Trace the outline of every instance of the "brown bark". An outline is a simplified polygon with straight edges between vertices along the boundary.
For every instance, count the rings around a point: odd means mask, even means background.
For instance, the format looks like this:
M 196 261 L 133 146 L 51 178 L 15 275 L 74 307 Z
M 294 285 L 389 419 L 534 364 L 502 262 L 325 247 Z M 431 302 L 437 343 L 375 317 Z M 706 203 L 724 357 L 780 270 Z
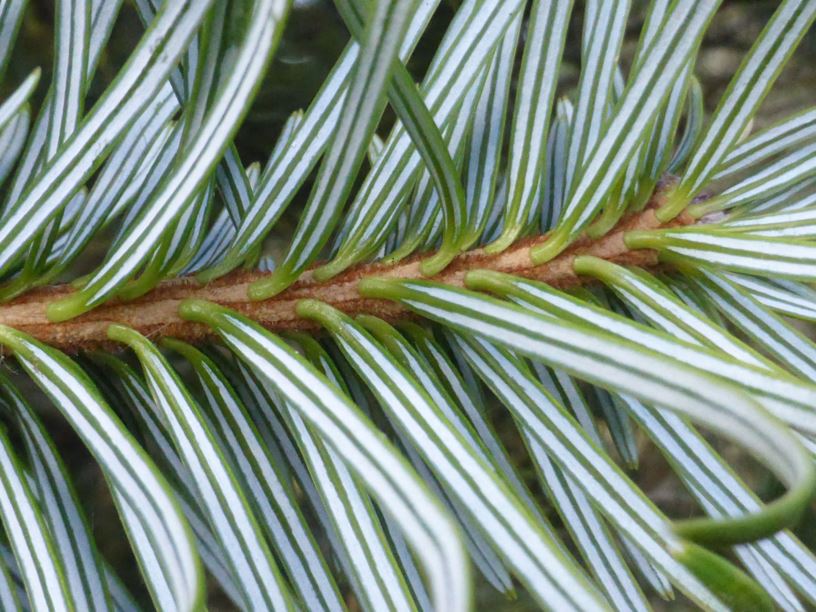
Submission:
M 148 294 L 131 302 L 112 301 L 71 321 L 60 323 L 49 322 L 45 313 L 47 304 L 72 291 L 66 284 L 34 290 L 0 307 L 0 323 L 24 332 L 46 343 L 70 352 L 108 346 L 106 331 L 111 322 L 125 324 L 154 339 L 169 336 L 196 342 L 212 333 L 203 326 L 182 320 L 177 313 L 179 303 L 186 298 L 207 299 L 240 312 L 273 331 L 314 329 L 314 324 L 298 317 L 295 312 L 296 301 L 305 298 L 319 299 L 352 316 L 363 313 L 376 315 L 393 321 L 409 314 L 399 304 L 359 297 L 356 284 L 362 277 L 423 278 L 418 266 L 422 257 L 418 256 L 389 266 L 375 263 L 360 265 L 325 283 L 315 282 L 309 272 L 287 290 L 267 301 L 251 302 L 245 297 L 248 285 L 263 275 L 257 272 L 235 272 L 205 286 L 188 277 L 164 281 Z M 543 236 L 523 240 L 498 255 L 487 255 L 480 248 L 462 254 L 432 280 L 455 286 L 462 286 L 465 272 L 477 269 L 491 269 L 541 281 L 560 288 L 578 285 L 585 281 L 572 270 L 572 261 L 576 255 L 592 255 L 629 266 L 650 267 L 657 265 L 657 254 L 652 251 L 630 251 L 624 245 L 623 232 L 635 229 L 654 229 L 662 226 L 654 215 L 654 208 L 650 207 L 625 219 L 612 231 L 598 240 L 580 239 L 561 255 L 544 265 L 532 266 L 529 256 L 530 248 L 547 239 Z M 685 225 L 694 221 L 684 213 L 669 225 Z

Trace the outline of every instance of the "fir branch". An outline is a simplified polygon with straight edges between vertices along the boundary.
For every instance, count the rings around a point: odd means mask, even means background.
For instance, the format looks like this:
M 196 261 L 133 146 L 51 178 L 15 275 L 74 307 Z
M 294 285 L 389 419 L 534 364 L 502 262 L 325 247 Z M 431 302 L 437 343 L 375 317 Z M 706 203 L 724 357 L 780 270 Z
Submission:
M 113 323 L 124 324 L 155 340 L 165 337 L 173 337 L 189 341 L 199 341 L 212 333 L 208 328 L 182 319 L 177 313 L 180 302 L 189 298 L 208 300 L 232 309 L 251 318 L 266 328 L 277 332 L 315 329 L 317 325 L 298 316 L 295 311 L 297 301 L 304 299 L 320 300 L 349 315 L 370 314 L 392 321 L 409 316 L 405 308 L 393 302 L 361 298 L 357 290 L 358 281 L 367 277 L 414 279 L 426 278 L 419 269 L 424 255 L 418 255 L 392 265 L 373 263 L 360 265 L 326 282 L 316 282 L 309 270 L 290 288 L 268 300 L 254 302 L 248 298 L 248 286 L 269 273 L 236 271 L 202 287 L 193 277 L 181 277 L 162 282 L 155 289 L 138 299 L 128 302 L 113 300 L 95 310 L 67 322 L 54 323 L 47 319 L 46 310 L 49 303 L 72 292 L 70 285 L 58 285 L 34 290 L 0 307 L 0 324 L 12 327 L 46 343 L 72 353 L 91 348 L 110 347 L 106 329 Z M 658 265 L 657 252 L 650 250 L 630 250 L 624 243 L 624 232 L 687 225 L 695 221 L 690 215 L 682 214 L 668 224 L 661 224 L 654 215 L 664 199 L 662 190 L 657 192 L 644 210 L 626 217 L 610 232 L 598 239 L 582 238 L 556 258 L 542 265 L 533 265 L 529 251 L 547 240 L 546 236 L 535 236 L 520 241 L 502 253 L 488 255 L 481 247 L 459 255 L 447 268 L 431 279 L 456 287 L 463 287 L 465 273 L 475 269 L 488 269 L 544 282 L 558 288 L 569 288 L 592 281 L 577 275 L 573 269 L 573 260 L 580 255 L 590 255 L 623 265 L 650 268 Z

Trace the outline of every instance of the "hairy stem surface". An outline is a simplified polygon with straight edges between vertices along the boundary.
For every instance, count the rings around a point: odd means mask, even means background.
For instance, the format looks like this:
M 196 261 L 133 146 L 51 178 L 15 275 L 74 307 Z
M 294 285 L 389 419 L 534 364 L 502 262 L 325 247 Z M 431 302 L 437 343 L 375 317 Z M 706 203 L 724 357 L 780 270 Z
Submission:
M 183 320 L 177 315 L 180 301 L 189 298 L 209 300 L 248 316 L 270 330 L 283 331 L 314 329 L 316 325 L 297 316 L 295 308 L 298 301 L 306 298 L 321 300 L 350 315 L 370 314 L 392 321 L 409 316 L 406 310 L 396 303 L 360 297 L 356 288 L 360 279 L 374 276 L 386 278 L 425 278 L 419 267 L 424 256 L 420 255 L 392 265 L 376 263 L 360 265 L 324 283 L 316 281 L 309 270 L 286 291 L 266 301 L 255 302 L 246 298 L 249 285 L 265 275 L 258 272 L 236 272 L 203 286 L 188 276 L 166 281 L 144 296 L 131 302 L 113 301 L 68 322 L 52 323 L 46 316 L 46 305 L 71 292 L 70 285 L 61 285 L 36 289 L 0 307 L 0 323 L 24 332 L 44 342 L 70 352 L 91 348 L 110 347 L 106 332 L 111 323 L 128 325 L 152 340 L 170 336 L 190 341 L 200 341 L 212 333 L 204 326 Z M 544 235 L 519 241 L 501 254 L 489 255 L 482 249 L 475 249 L 460 255 L 442 272 L 429 279 L 455 286 L 462 286 L 466 271 L 477 269 L 489 269 L 538 280 L 559 288 L 570 288 L 590 281 L 575 274 L 572 262 L 577 255 L 593 255 L 619 264 L 649 268 L 658 265 L 656 252 L 649 250 L 628 250 L 622 237 L 626 231 L 652 229 L 693 223 L 692 217 L 684 213 L 665 225 L 654 216 L 659 197 L 655 197 L 647 209 L 624 219 L 609 233 L 597 239 L 582 238 L 559 256 L 543 265 L 532 265 L 529 251 L 546 240 Z

